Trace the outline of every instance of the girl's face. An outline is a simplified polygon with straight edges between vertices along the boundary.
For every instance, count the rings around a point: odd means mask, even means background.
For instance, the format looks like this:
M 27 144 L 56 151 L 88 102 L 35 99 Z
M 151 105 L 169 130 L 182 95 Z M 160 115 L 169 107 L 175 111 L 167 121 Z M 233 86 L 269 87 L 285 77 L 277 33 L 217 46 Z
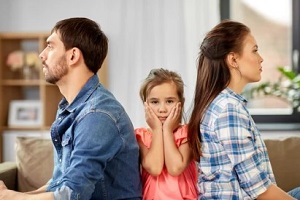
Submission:
M 258 52 L 258 47 L 256 42 L 253 36 L 249 33 L 245 38 L 243 45 L 244 45 L 242 52 L 242 53 L 237 59 L 237 63 L 239 67 L 239 70 L 243 78 L 245 84 L 246 84 L 259 81 L 261 78 L 262 67 L 261 64 L 263 61 L 263 59 Z
M 164 122 L 170 113 L 171 109 L 179 102 L 179 98 L 177 94 L 177 89 L 176 85 L 172 82 L 167 82 L 156 86 L 152 88 L 148 95 L 146 100 L 148 104 L 162 123 Z

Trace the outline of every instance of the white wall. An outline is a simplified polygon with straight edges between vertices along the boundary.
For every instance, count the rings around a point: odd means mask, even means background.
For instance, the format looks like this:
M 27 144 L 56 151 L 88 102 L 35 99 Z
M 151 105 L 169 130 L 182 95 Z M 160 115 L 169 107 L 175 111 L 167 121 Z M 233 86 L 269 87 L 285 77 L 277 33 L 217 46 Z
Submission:
M 114 20 L 109 20 L 108 18 L 114 10 L 115 1 L 116 2 L 121 0 L 89 0 L 85 1 L 79 0 L 66 0 L 62 1 L 58 0 L 53 0 L 49 1 L 45 0 L 0 0 L 0 31 L 50 31 L 50 30 L 56 22 L 64 18 L 79 16 L 89 17 L 101 23 L 102 27 L 108 35 L 113 31 L 114 27 L 108 25 Z
M 98 22 L 110 40 L 109 45 L 111 57 L 117 57 L 113 60 L 109 60 L 108 72 L 110 77 L 109 80 L 110 89 L 122 103 L 132 119 L 134 124 L 139 126 L 141 121 L 143 121 L 143 115 L 134 109 L 142 110 L 141 103 L 138 96 L 138 90 L 140 82 L 148 72 L 152 61 L 154 66 L 163 65 L 174 66 L 182 74 L 187 86 L 186 90 L 187 102 L 189 104 L 193 94 L 193 88 L 190 88 L 193 84 L 196 66 L 195 59 L 201 39 L 204 33 L 208 31 L 208 27 L 213 26 L 217 16 L 214 12 L 218 12 L 218 7 L 213 4 L 200 4 L 198 8 L 193 5 L 197 1 L 205 3 L 214 1 L 212 0 L 49 0 L 0 0 L 0 32 L 17 32 L 21 31 L 30 32 L 37 31 L 48 32 L 54 25 L 58 21 L 64 18 L 75 17 L 81 16 L 90 18 Z M 136 39 L 134 27 L 139 24 L 129 24 L 133 29 L 128 41 L 124 41 L 123 29 L 127 19 L 135 16 L 127 16 L 137 14 L 129 10 L 136 11 L 135 3 L 140 3 L 141 1 L 147 2 L 150 7 L 149 3 L 162 3 L 163 8 L 170 12 L 178 8 L 178 3 L 184 2 L 192 2 L 189 4 L 185 4 L 186 14 L 185 18 L 193 19 L 198 18 L 199 24 L 186 24 L 186 28 L 190 30 L 190 35 L 184 35 L 188 41 L 192 48 L 185 48 L 182 52 L 181 56 L 187 56 L 187 62 L 178 62 L 178 58 L 172 54 L 164 55 L 159 55 L 157 60 L 150 57 L 142 58 L 143 62 L 147 64 L 147 67 L 141 65 L 139 70 L 144 70 L 142 77 L 134 77 L 132 70 L 123 74 L 124 62 L 117 59 L 128 49 L 122 45 L 126 44 L 131 46 Z M 4 159 L 10 160 L 12 153 L 9 149 L 13 145 L 15 137 L 22 133 L 4 133 L 5 152 Z M 296 136 L 300 135 L 299 131 L 280 132 L 266 131 L 262 135 L 267 138 L 271 137 Z M 128 76 L 128 79 L 136 79 L 137 84 L 132 84 L 132 88 L 122 90 L 123 82 L 118 83 L 115 77 L 119 77 L 120 74 Z M 150 51 L 158 50 L 145 44 L 145 55 Z M 151 28 L 155 26 L 150 12 L 147 16 L 150 21 Z M 133 57 L 141 56 L 140 51 L 132 52 Z M 174 49 L 164 49 L 164 52 L 174 52 Z M 173 35 L 165 39 L 170 41 L 172 43 Z M 207 9 L 209 14 L 203 13 L 203 9 Z M 124 61 L 133 61 L 129 58 Z M 168 48 L 175 48 L 172 45 Z M 134 96 L 131 99 L 127 96 Z M 141 64 L 137 62 L 136 66 Z M 191 71 L 186 73 L 187 69 Z M 175 23 L 180 23 L 176 20 Z
M 135 127 L 145 125 L 143 111 L 143 107 L 138 94 L 141 82 L 149 72 L 151 68 L 163 67 L 176 71 L 182 76 L 186 86 L 185 90 L 186 102 L 185 106 L 186 110 L 190 107 L 192 98 L 194 93 L 194 84 L 196 77 L 196 60 L 200 43 L 205 33 L 219 21 L 219 15 L 218 0 L 85 0 L 0 0 L 0 32 L 16 32 L 23 31 L 27 32 L 38 31 L 42 31 L 49 32 L 56 22 L 65 18 L 82 16 L 90 18 L 99 23 L 101 27 L 109 38 L 109 55 L 108 60 L 109 88 L 112 92 L 123 105 L 131 118 Z

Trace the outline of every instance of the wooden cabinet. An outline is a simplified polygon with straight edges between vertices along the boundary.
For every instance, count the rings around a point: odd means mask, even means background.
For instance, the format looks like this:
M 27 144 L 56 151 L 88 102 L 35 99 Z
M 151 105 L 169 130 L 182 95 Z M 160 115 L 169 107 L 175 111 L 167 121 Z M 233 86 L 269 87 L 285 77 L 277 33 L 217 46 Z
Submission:
M 28 131 L 44 131 L 49 129 L 54 120 L 57 109 L 57 106 L 62 97 L 57 86 L 47 83 L 44 79 L 44 75 L 42 72 L 42 66 L 38 67 L 37 70 L 30 72 L 29 77 L 23 73 L 23 69 L 13 70 L 8 66 L 7 61 L 8 57 L 12 52 L 20 50 L 26 54 L 28 52 L 36 52 L 37 56 L 44 48 L 46 44 L 46 40 L 49 34 L 50 33 L 0 33 L 0 134 L 7 130 Z M 10 102 L 14 100 L 40 100 L 42 107 L 42 122 L 38 127 L 36 126 L 31 127 L 29 126 L 10 127 L 8 124 Z M 104 66 L 100 69 L 100 73 L 99 75 L 102 83 L 107 87 L 107 63 L 105 59 Z M 2 162 L 2 135 L 1 137 L 0 160 Z

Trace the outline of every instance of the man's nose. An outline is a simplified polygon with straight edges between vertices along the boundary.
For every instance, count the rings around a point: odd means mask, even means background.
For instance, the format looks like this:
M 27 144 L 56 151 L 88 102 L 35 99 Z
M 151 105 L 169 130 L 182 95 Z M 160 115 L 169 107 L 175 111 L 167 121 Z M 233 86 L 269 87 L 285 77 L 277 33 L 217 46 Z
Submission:
M 39 55 L 39 58 L 43 61 L 45 58 L 45 54 L 44 50 L 45 52 L 45 48 Z

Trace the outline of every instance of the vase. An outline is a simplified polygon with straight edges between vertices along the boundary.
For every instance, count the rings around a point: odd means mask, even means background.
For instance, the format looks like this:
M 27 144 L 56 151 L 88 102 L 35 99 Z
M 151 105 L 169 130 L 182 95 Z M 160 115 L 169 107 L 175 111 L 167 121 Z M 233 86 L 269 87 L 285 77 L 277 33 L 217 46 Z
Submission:
M 28 80 L 33 79 L 37 79 L 38 77 L 38 71 L 33 67 L 26 65 L 24 67 L 23 65 L 22 74 L 23 77 L 21 78 Z

